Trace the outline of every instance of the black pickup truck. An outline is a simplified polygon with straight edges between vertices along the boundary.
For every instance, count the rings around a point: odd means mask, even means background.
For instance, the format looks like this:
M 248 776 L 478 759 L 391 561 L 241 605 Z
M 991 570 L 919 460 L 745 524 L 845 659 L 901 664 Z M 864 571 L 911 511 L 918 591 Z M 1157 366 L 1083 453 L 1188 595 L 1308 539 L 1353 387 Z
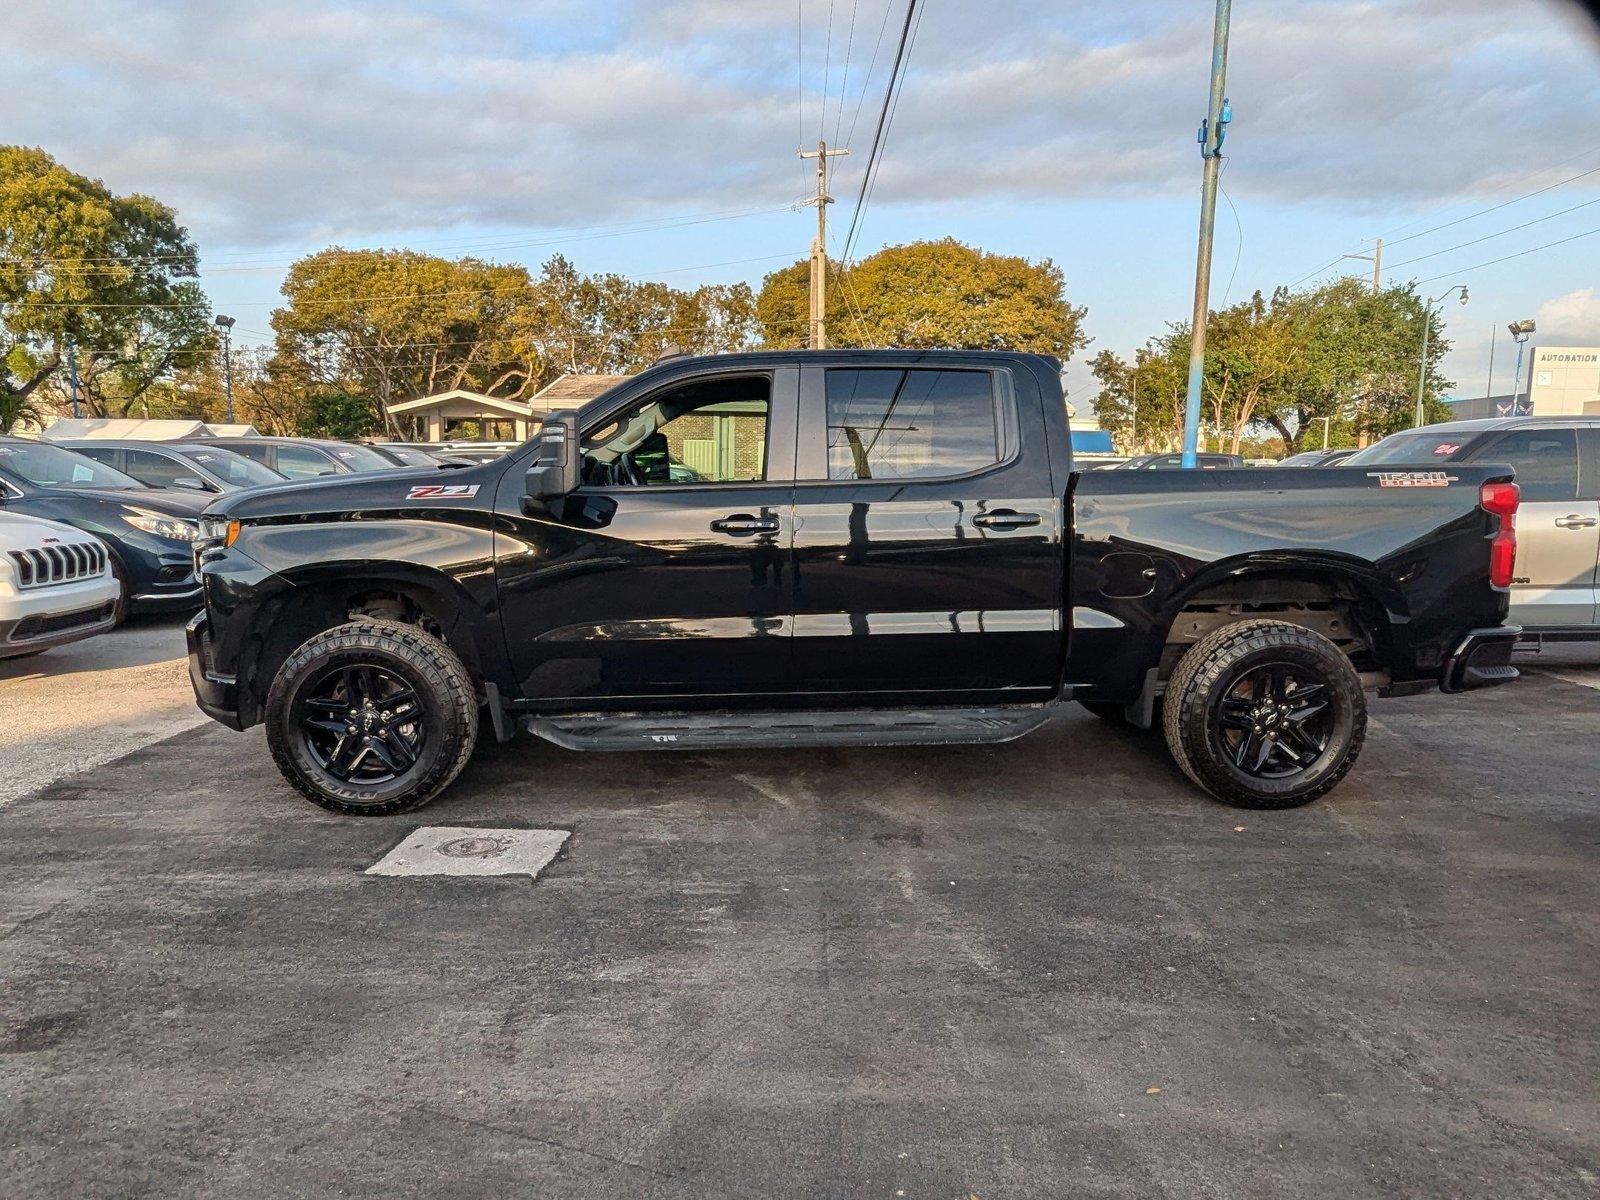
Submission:
M 1367 689 L 1388 695 L 1506 683 L 1517 629 L 1505 625 L 1518 492 L 1508 467 L 1451 464 L 1450 470 L 1075 472 L 1056 360 L 1006 352 L 815 351 L 666 359 L 576 411 L 552 414 L 536 439 L 491 464 L 334 477 L 238 492 L 209 506 L 196 552 L 207 604 L 189 627 L 190 670 L 201 708 L 235 730 L 265 722 L 271 750 L 288 781 L 317 804 L 343 813 L 392 814 L 428 802 L 462 770 L 485 719 L 502 740 L 522 726 L 563 747 L 595 750 L 1005 742 L 1042 725 L 1064 700 L 1137 727 L 1160 727 L 1180 768 L 1211 795 L 1241 806 L 1290 808 L 1328 792 L 1348 771 L 1363 744 Z

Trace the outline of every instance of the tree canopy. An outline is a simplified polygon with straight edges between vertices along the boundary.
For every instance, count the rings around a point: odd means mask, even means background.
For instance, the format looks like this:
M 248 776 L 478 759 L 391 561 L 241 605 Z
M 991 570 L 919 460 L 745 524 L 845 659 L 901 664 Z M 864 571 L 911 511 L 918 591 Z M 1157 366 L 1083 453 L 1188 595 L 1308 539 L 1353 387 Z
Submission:
M 948 238 L 888 247 L 846 269 L 835 269 L 828 281 L 827 313 L 829 342 L 842 347 L 893 346 L 1029 351 L 1067 358 L 1089 343 L 1080 327 L 1086 311 L 1067 302 L 1063 274 L 1053 262 L 985 252 Z M 766 345 L 785 348 L 805 345 L 808 329 L 809 261 L 802 261 L 767 275 L 756 302 L 756 315 Z
M 1386 435 L 1412 423 L 1421 344 L 1424 302 L 1409 284 L 1374 292 L 1350 278 L 1297 294 L 1281 288 L 1265 299 L 1261 294 L 1209 315 L 1201 424 L 1217 448 L 1237 453 L 1251 428 L 1268 428 L 1282 439 L 1285 453 L 1296 453 L 1307 433 L 1315 432 L 1319 446 L 1323 417 L 1329 418 L 1330 446 L 1348 445 Z M 1123 446 L 1169 450 L 1181 445 L 1191 335 L 1187 323 L 1173 326 L 1138 349 L 1130 362 L 1106 350 L 1090 364 L 1101 389 L 1094 404 L 1101 423 Z M 1433 312 L 1429 341 L 1425 415 L 1430 419 L 1447 419 L 1441 393 L 1452 385 L 1437 370 L 1450 347 Z
M 74 344 L 80 393 L 91 415 L 126 415 L 152 385 L 175 370 L 196 365 L 214 351 L 210 305 L 196 280 L 198 251 L 170 208 L 145 195 L 118 196 L 102 183 L 66 169 L 41 149 L 0 145 L 0 429 L 8 428 L 22 415 L 62 402 L 68 393 L 68 346 Z

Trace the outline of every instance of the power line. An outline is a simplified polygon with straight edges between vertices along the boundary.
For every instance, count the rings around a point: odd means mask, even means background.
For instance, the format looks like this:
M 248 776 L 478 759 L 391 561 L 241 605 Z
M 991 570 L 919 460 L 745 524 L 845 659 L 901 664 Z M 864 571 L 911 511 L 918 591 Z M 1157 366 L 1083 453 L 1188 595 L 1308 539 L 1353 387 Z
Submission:
M 888 121 L 883 130 L 883 145 L 886 149 L 888 139 L 898 112 L 898 107 L 903 94 L 905 72 L 900 74 L 900 84 L 894 94 L 894 99 L 889 112 Z M 926 6 L 924 5 L 917 13 L 915 22 L 911 30 L 910 41 L 906 51 L 907 63 L 914 50 L 916 41 L 919 33 L 922 16 Z M 876 183 L 880 172 L 875 167 L 868 187 L 862 211 L 870 205 L 875 195 Z M 884 151 L 880 149 L 878 166 L 881 167 Z
M 917 9 L 917 0 L 908 0 L 898 45 L 890 74 L 856 204 L 845 240 L 843 257 L 847 263 L 867 200 L 868 191 L 878 162 L 885 131 L 910 40 L 913 18 Z
M 853 142 L 854 135 L 880 52 L 884 36 L 887 30 L 889 18 L 893 10 L 893 0 L 887 0 L 874 48 L 853 115 L 851 128 L 846 136 L 844 145 Z
M 1439 256 L 1533 226 L 1578 210 L 1600 204 L 1600 197 L 1523 223 L 1519 225 L 1502 230 L 1462 243 L 1397 263 L 1391 264 L 1391 269 L 1422 261 Z
M 1391 247 L 1475 219 L 1596 174 L 1600 172 L 1600 167 L 1595 167 L 1492 206 L 1440 224 L 1402 238 L 1388 240 L 1387 245 Z M 1291 288 L 1341 262 L 1346 255 L 1342 254 L 1321 266 L 1315 268 L 1287 286 Z M 1591 148 L 1558 163 L 1553 167 L 1560 167 L 1596 152 L 1600 147 Z M 1410 225 L 1401 225 L 1395 231 L 1406 229 Z
M 830 0 L 825 41 L 824 73 L 819 110 L 818 140 L 822 141 L 825 137 L 826 112 L 830 83 L 831 57 L 831 40 L 834 10 L 834 0 Z
M 1394 239 L 1386 243 L 1391 247 L 1477 218 L 1521 202 L 1600 172 L 1600 167 L 1596 167 L 1555 183 L 1548 185 L 1501 203 L 1441 224 L 1403 238 Z
M 1472 266 L 1454 270 L 1438 276 L 1415 281 L 1419 285 L 1434 282 L 1508 261 L 1594 235 L 1600 233 L 1600 227 L 1541 245 Z
M 847 95 L 849 70 L 853 45 L 853 34 L 860 0 L 852 0 L 852 6 L 843 65 L 840 94 L 837 111 L 834 144 L 840 146 L 839 133 L 842 126 L 842 119 Z

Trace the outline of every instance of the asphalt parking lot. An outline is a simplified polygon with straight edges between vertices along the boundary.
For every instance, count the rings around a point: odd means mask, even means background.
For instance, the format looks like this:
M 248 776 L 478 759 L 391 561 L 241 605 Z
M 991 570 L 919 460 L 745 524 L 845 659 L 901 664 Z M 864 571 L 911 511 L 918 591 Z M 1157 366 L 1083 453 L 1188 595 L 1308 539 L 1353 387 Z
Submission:
M 1595 1196 L 1600 1190 L 1600 868 L 1600 691 L 1542 674 L 1493 693 L 1379 703 L 1363 760 L 1335 797 L 1294 813 L 1239 813 L 1196 795 L 1152 741 L 1073 711 L 1031 739 L 1003 748 L 580 756 L 530 741 L 482 748 L 452 791 L 419 814 L 369 821 L 336 818 L 297 799 L 278 778 L 260 737 L 205 725 L 22 796 L 0 810 L 0 1173 L 8 1196 L 1075 1196 Z M 568 828 L 573 837 L 542 878 L 376 878 L 362 872 L 422 824 Z

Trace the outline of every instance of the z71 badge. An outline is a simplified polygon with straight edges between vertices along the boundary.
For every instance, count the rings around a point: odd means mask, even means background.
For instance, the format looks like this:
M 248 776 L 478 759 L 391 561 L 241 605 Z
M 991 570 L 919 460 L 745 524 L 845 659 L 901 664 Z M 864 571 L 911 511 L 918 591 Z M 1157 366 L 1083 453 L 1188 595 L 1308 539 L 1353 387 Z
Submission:
M 1380 487 L 1446 487 L 1460 478 L 1441 471 L 1404 471 L 1384 472 L 1367 472 L 1369 477 L 1377 478 Z
M 448 500 L 473 498 L 478 493 L 479 485 L 421 485 L 412 487 L 407 494 L 407 499 L 443 499 Z

